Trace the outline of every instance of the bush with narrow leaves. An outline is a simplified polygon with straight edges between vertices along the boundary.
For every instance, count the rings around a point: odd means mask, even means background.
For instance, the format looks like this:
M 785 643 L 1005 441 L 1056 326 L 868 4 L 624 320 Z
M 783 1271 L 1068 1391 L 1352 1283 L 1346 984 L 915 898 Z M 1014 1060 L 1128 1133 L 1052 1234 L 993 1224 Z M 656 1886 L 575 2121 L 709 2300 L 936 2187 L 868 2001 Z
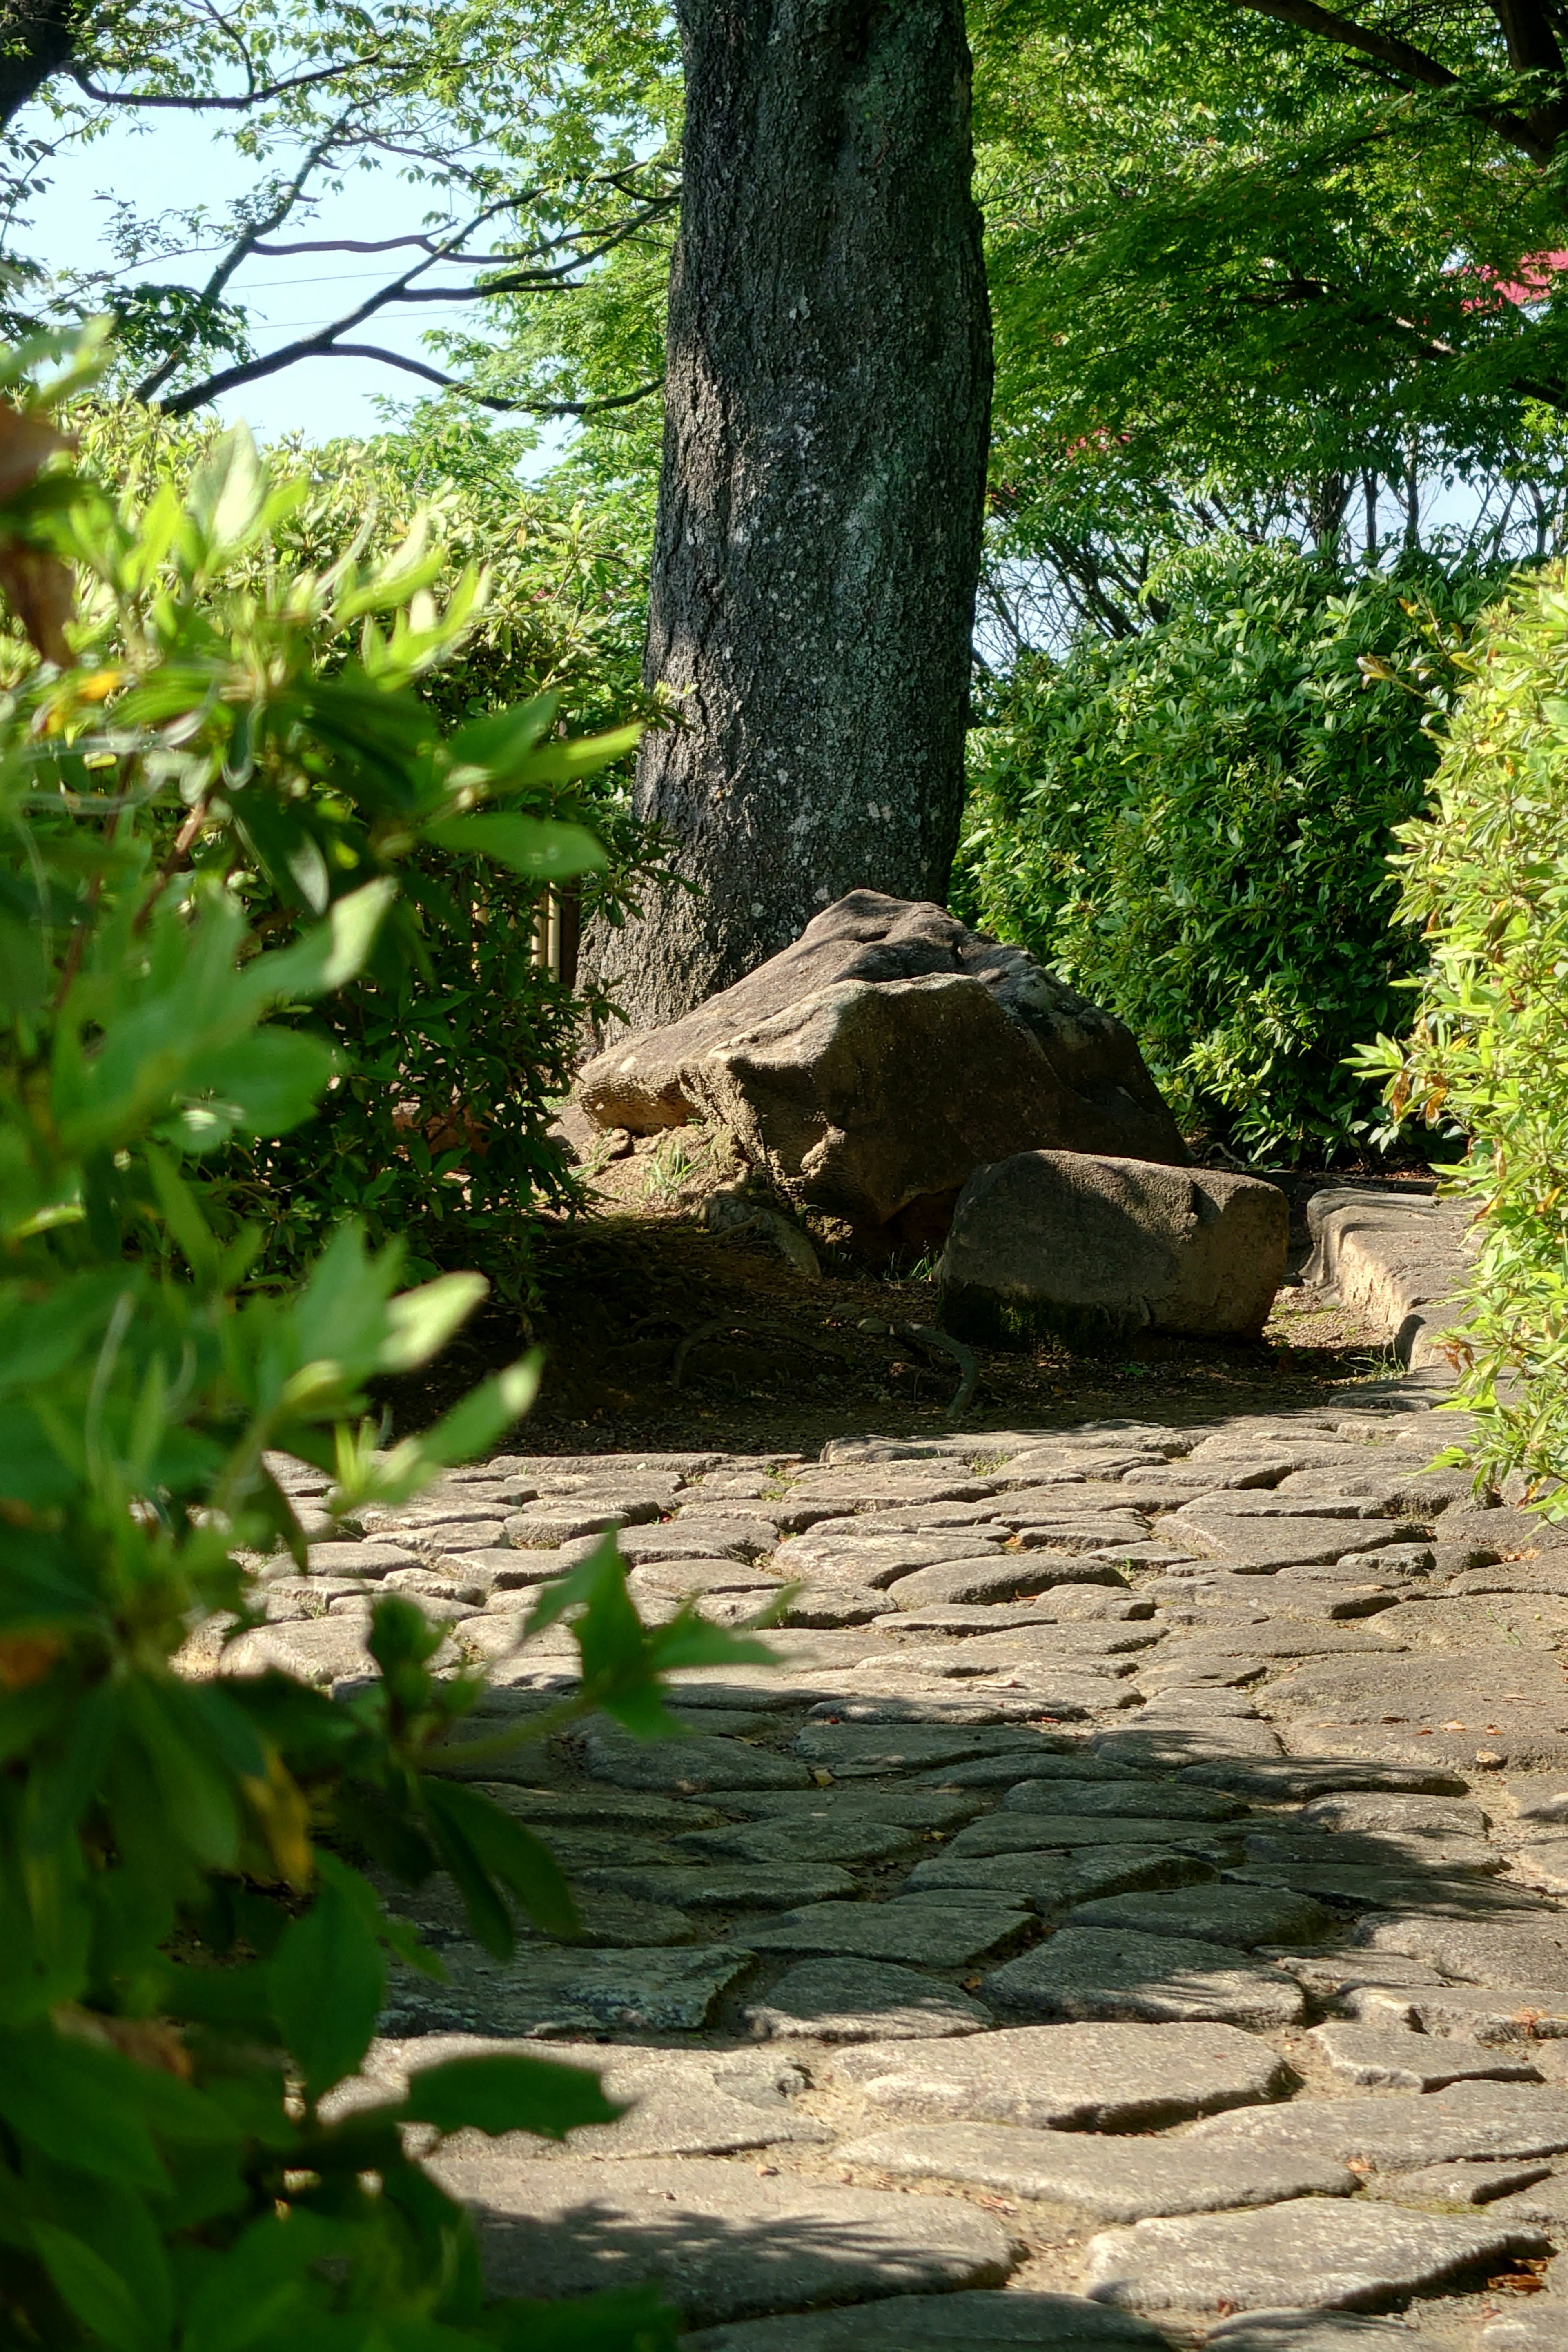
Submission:
M 1480 599 L 1474 581 L 1445 582 L 1433 565 L 1412 580 L 1340 577 L 1327 565 L 1275 546 L 1194 553 L 1151 583 L 1152 626 L 1131 637 L 1082 641 L 1060 662 L 1027 656 L 1002 693 L 991 727 L 982 730 L 958 886 L 966 912 L 1039 955 L 1131 1027 L 1184 1129 L 1252 1156 L 1318 1157 L 1362 1143 L 1376 1098 L 1345 1057 L 1394 1015 L 1397 984 L 1415 959 L 1410 933 L 1391 924 L 1397 893 L 1386 864 L 1394 827 L 1421 808 L 1436 756 L 1421 697 L 1386 673 L 1443 667 L 1439 641 Z
M 246 607 L 214 607 L 209 583 L 237 545 L 262 548 L 280 499 L 241 437 L 221 446 L 187 489 L 128 516 L 58 452 L 37 350 L 0 369 L 0 583 L 46 658 L 17 663 L 0 712 L 0 2320 L 5 2344 L 68 2352 L 462 2352 L 466 2347 L 658 2352 L 676 2322 L 640 2293 L 564 2307 L 484 2302 L 469 2223 L 408 2150 L 459 2128 L 560 2136 L 614 2113 L 593 2075 L 518 2053 L 422 2070 L 401 2098 L 331 2103 L 373 2038 L 390 1959 L 439 1975 L 439 1961 L 379 1905 L 366 1869 L 411 1883 L 448 1871 L 481 1944 L 510 1953 L 515 1904 L 549 1934 L 574 1932 L 572 1895 L 544 1846 L 474 1789 L 442 1774 L 444 1747 L 482 1685 L 430 1670 L 441 1636 L 405 1598 L 382 1597 L 370 1620 L 375 1675 L 337 1697 L 276 1673 L 196 1677 L 178 1666 L 194 1633 L 258 1622 L 256 1591 L 237 1555 L 304 1542 L 268 1460 L 276 1448 L 331 1474 L 330 1512 L 398 1502 L 495 1440 L 527 1408 L 537 1367 L 520 1361 L 467 1398 L 425 1436 L 377 1450 L 366 1384 L 437 1351 L 485 1288 L 463 1272 L 399 1291 L 400 1252 L 343 1224 L 297 1286 L 246 1287 L 264 1234 L 216 1201 L 206 1168 L 231 1138 L 272 1139 L 307 1118 L 342 1063 L 294 1016 L 330 999 L 398 940 L 399 874 L 427 838 L 532 877 L 571 875 L 596 855 L 592 841 L 529 813 L 538 778 L 584 771 L 607 748 L 542 741 L 546 713 L 513 710 L 443 736 L 408 681 L 455 619 L 416 606 L 409 572 L 346 563 L 326 581 L 272 571 Z M 538 1613 L 571 1622 L 584 1657 L 580 1690 L 497 1748 L 600 1708 L 643 1735 L 670 1728 L 658 1682 L 665 1668 L 763 1652 L 689 1615 L 645 1630 L 610 1541 Z M 328 877 L 319 919 L 268 930 L 251 919 L 246 856 L 262 840 L 270 857 Z M 323 674 L 313 656 L 313 620 L 326 597 L 369 618 L 359 657 Z M 93 656 L 104 608 L 145 616 L 109 665 Z
M 1423 948 L 1413 1027 L 1401 1042 L 1384 1034 L 1359 1057 L 1364 1073 L 1385 1080 L 1392 1115 L 1424 1121 L 1459 1192 L 1477 1203 L 1479 1247 L 1464 1286 L 1464 1312 L 1454 1351 L 1462 1374 L 1458 1400 L 1479 1413 L 1478 1441 L 1468 1455 L 1482 1483 L 1521 1473 L 1560 1514 L 1568 1465 L 1568 878 L 1563 846 L 1568 824 L 1568 583 L 1562 564 L 1518 579 L 1487 618 L 1458 667 L 1464 682 L 1447 721 L 1430 814 L 1399 829 L 1400 914 Z

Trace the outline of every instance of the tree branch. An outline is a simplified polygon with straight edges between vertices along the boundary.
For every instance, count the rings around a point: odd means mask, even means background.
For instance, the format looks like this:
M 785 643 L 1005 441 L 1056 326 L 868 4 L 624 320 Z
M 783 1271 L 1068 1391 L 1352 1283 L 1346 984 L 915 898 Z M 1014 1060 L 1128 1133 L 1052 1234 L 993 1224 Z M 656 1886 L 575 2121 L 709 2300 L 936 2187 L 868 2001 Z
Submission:
M 254 85 L 244 93 L 178 94 L 110 89 L 93 82 L 85 69 L 73 72 L 71 78 L 82 93 L 99 104 L 192 111 L 243 111 L 297 89 L 316 86 L 351 74 L 376 63 L 380 53 L 374 52 L 270 84 Z
M 4 129 L 50 79 L 68 68 L 86 22 L 88 0 L 4 0 L 0 7 L 0 129 Z
M 1232 0 L 1236 4 L 1373 58 L 1410 82 L 1435 89 L 1461 89 L 1461 78 L 1424 51 L 1400 38 L 1361 25 L 1318 4 L 1318 0 Z M 1477 105 L 1473 112 L 1501 136 L 1542 165 L 1552 160 L 1556 136 L 1546 136 L 1523 117 L 1506 109 Z
M 242 362 L 162 404 L 168 415 L 185 415 L 225 393 L 307 358 L 364 358 L 411 374 L 439 388 L 463 393 L 479 405 L 494 412 L 528 415 L 543 418 L 568 416 L 584 417 L 632 405 L 663 389 L 663 377 L 652 380 L 625 394 L 576 403 L 542 403 L 481 393 L 461 379 L 415 358 L 376 345 L 335 341 L 335 331 L 329 330 L 320 336 L 247 362 Z

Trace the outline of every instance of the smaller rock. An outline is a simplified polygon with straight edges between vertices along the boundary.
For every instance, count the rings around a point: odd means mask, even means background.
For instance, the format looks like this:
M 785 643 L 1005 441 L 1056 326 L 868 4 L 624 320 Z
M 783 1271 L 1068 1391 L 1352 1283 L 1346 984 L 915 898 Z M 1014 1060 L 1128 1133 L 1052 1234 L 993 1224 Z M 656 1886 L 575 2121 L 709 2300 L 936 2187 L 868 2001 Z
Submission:
M 764 1927 L 747 1931 L 753 1949 L 819 1953 L 882 1958 L 937 1968 L 955 1968 L 984 1958 L 1021 1932 L 1030 1916 L 1021 1906 L 992 1897 L 954 1898 L 945 1902 L 934 1897 L 910 1897 L 877 1904 L 826 1902 L 805 1906 Z
M 1260 1944 L 1278 1945 L 1316 1940 L 1331 1932 L 1337 1924 L 1334 1916 L 1308 1896 L 1227 1884 L 1185 1886 L 1152 1896 L 1130 1892 L 1082 1903 L 1072 1912 L 1070 1926 L 1131 1930 L 1146 1934 L 1205 1938 L 1241 1950 Z
M 970 2122 L 1001 2123 L 1068 2132 L 1132 2131 L 1264 2101 L 1289 2079 L 1281 2061 L 1258 2038 L 1224 2025 L 1071 2024 L 1010 2029 L 956 2042 L 876 2045 L 847 2051 L 833 2062 L 831 2080 L 860 2085 L 868 2102 L 900 2116 L 950 2116 Z
M 1092 2238 L 1085 2254 L 1085 2278 L 1092 2296 L 1142 2312 L 1258 2309 L 1303 2304 L 1342 2307 L 1412 2294 L 1485 2262 L 1499 2263 L 1516 2252 L 1535 2252 L 1543 2244 L 1539 2233 L 1418 2213 L 1385 2205 L 1328 2203 L 1313 2197 L 1252 2211 L 1189 2219 L 1154 2219 Z
M 1202 1940 L 1070 1926 L 990 1974 L 980 1988 L 986 2000 L 1001 2011 L 1054 2020 L 1217 2021 L 1260 2031 L 1300 2021 L 1305 2007 L 1300 1987 L 1284 1974 L 1249 1962 L 1245 1953 Z
M 621 1787 L 694 1794 L 719 1788 L 785 1788 L 809 1785 L 811 1776 L 805 1763 L 718 1736 L 698 1735 L 692 1738 L 639 1741 L 616 1728 L 585 1730 L 580 1743 L 588 1772 Z
M 1148 1327 L 1202 1335 L 1256 1336 L 1262 1328 L 1285 1268 L 1289 1213 L 1284 1193 L 1254 1179 L 1213 1171 L 1179 1169 L 1077 1151 L 1023 1151 L 976 1169 L 960 1193 L 938 1276 L 943 1321 L 962 1336 L 996 1340 L 1047 1330 L 1075 1337 L 1116 1336 Z
M 1149 2217 L 1255 2207 L 1304 2196 L 1348 2196 L 1358 2187 L 1357 2176 L 1332 2159 L 1279 2152 L 1230 2152 L 1194 2167 L 1186 2143 L 1179 2138 L 1128 2137 L 1073 2131 L 1039 2131 L 947 2122 L 939 2126 L 906 2125 L 840 2144 L 836 2154 L 843 2162 L 912 2178 L 933 2178 L 981 2185 L 1021 2197 L 1074 2205 L 1101 2222 L 1127 2222 Z
M 788 1970 L 768 1993 L 747 2005 L 742 2011 L 752 2033 L 761 2039 L 807 2039 L 834 2042 L 933 2038 L 973 2033 L 993 2022 L 988 2011 L 965 1994 L 915 1969 L 870 1960 L 827 1959 L 805 1962 Z
M 1124 1589 L 1124 1579 L 1114 1563 L 1068 1550 L 1031 1549 L 1026 1553 L 998 1552 L 926 1567 L 890 1580 L 886 1598 L 900 1611 L 952 1604 L 972 1605 L 1019 1600 L 1065 1585 L 1114 1586 Z
M 1338 2076 L 1361 2087 L 1428 2092 L 1462 2080 L 1539 2083 L 1542 2078 L 1538 2069 L 1525 2056 L 1424 2033 L 1393 2032 L 1359 2024 L 1332 2021 L 1311 2029 L 1307 2040 Z
M 1477 1988 L 1469 1986 L 1415 1986 L 1359 1982 L 1346 1987 L 1339 1995 L 1339 2003 L 1352 2017 L 1368 2023 L 1413 2027 L 1431 2037 L 1453 2035 L 1488 2045 L 1509 2045 L 1568 2037 L 1568 2000 L 1562 1991 L 1537 1988 Z
M 788 1864 L 686 1865 L 680 1864 L 617 1864 L 584 1867 L 577 1873 L 585 1885 L 637 1901 L 675 1906 L 684 1911 L 779 1910 L 858 1894 L 857 1883 L 848 1872 L 834 1865 L 796 1861 Z
M 762 1823 L 736 1824 L 686 1833 L 673 1842 L 681 1853 L 696 1862 L 733 1861 L 787 1868 L 800 1863 L 837 1864 L 888 1860 L 908 1852 L 920 1840 L 921 1831 L 847 1817 L 829 1820 L 815 1814 L 798 1821 L 776 1820 Z
M 1428 2200 L 1458 2204 L 1484 2205 L 1514 2194 L 1551 2176 L 1552 2165 L 1539 2160 L 1521 2159 L 1510 2161 L 1471 2161 L 1426 2167 L 1396 2176 L 1384 2192 L 1407 2201 Z M 1510 2209 L 1509 2219 L 1518 2219 L 1517 2212 Z
M 1045 1745 L 1038 1733 L 1026 1728 L 985 1727 L 943 1729 L 919 1724 L 865 1727 L 851 1724 L 809 1723 L 796 1735 L 794 1749 L 810 1764 L 828 1767 L 837 1776 L 870 1775 L 963 1760 L 973 1757 L 1000 1753 L 1018 1754 L 1020 1778 L 1029 1752 Z
M 1404 2320 L 1366 2317 L 1344 2313 L 1300 2308 L 1258 2312 L 1225 2321 L 1209 2332 L 1205 2344 L 1224 2352 L 1436 2352 L 1433 2338 L 1415 2335 Z
M 435 2157 L 429 2167 L 447 2192 L 475 2207 L 486 2283 L 491 2292 L 555 2300 L 647 2283 L 660 2284 L 677 2309 L 697 2325 L 758 2316 L 778 2309 L 895 2294 L 1000 2285 L 1018 2259 L 1015 2240 L 994 2219 L 956 2200 L 934 2201 L 847 2189 L 785 2174 L 760 2179 L 752 2168 L 701 2158 L 651 2161 L 519 2161 L 494 2147 L 473 2155 Z
M 1169 2352 L 1167 2336 L 1132 2315 L 1074 2295 L 1012 2292 L 957 2293 L 905 2297 L 702 2331 L 681 2338 L 679 2352 Z
M 1091 1853 L 1055 1856 L 1030 1852 L 985 1855 L 938 1856 L 916 1866 L 904 1885 L 910 1895 L 972 1889 L 1004 1899 L 1020 1901 L 1049 1917 L 1068 1910 L 1075 1919 L 1097 1898 L 1151 1889 L 1174 1889 L 1214 1877 L 1213 1866 L 1196 1855 L 1163 1847 L 1120 1845 Z

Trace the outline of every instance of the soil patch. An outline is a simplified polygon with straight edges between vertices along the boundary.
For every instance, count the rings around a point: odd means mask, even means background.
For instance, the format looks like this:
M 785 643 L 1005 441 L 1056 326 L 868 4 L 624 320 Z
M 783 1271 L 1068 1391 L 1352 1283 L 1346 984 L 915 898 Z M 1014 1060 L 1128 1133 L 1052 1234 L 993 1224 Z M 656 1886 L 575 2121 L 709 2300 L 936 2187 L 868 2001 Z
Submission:
M 384 1395 L 398 1433 L 420 1426 L 523 1345 L 542 1344 L 548 1360 L 540 1402 L 525 1425 L 527 1451 L 574 1453 L 647 1448 L 808 1452 L 853 1429 L 900 1436 L 941 1432 L 960 1376 L 953 1360 L 924 1348 L 908 1328 L 935 1321 L 931 1259 L 879 1271 L 827 1245 L 821 1281 L 805 1280 L 762 1234 L 707 1233 L 678 1168 L 660 1166 L 641 1180 L 623 1162 L 615 1194 L 588 1217 L 544 1220 L 536 1254 L 540 1304 L 525 1317 L 498 1306 L 482 1311 L 426 1376 L 387 1384 Z M 1150 1332 L 1100 1354 L 1045 1342 L 1026 1349 L 979 1349 L 979 1383 L 961 1425 L 966 1430 L 1061 1426 L 1111 1414 L 1178 1423 L 1306 1404 L 1399 1370 L 1379 1333 L 1291 1280 L 1258 1344 L 1189 1340 Z M 1291 1193 L 1299 1264 L 1307 1252 L 1300 1209 L 1325 1172 L 1259 1171 Z

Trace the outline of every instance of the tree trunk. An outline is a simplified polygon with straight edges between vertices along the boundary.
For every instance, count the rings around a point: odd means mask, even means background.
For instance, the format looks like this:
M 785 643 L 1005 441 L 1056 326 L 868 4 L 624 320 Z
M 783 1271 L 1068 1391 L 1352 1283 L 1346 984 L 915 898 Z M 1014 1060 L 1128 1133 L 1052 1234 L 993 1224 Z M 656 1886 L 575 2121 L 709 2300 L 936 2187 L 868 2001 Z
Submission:
M 72 60 L 87 14 L 86 0 L 0 0 L 0 129 L 5 128 L 51 77 L 67 67 Z
M 659 896 L 639 923 L 595 942 L 595 963 L 634 1027 L 675 1018 L 789 942 L 822 907 L 855 887 L 942 899 L 957 836 L 988 436 L 991 361 L 980 217 L 971 194 L 970 72 L 961 0 L 678 0 L 686 71 L 685 195 L 670 291 L 666 423 L 646 673 L 677 690 L 686 723 L 646 738 L 637 775 L 636 808 L 676 835 L 679 868 L 698 888 Z

